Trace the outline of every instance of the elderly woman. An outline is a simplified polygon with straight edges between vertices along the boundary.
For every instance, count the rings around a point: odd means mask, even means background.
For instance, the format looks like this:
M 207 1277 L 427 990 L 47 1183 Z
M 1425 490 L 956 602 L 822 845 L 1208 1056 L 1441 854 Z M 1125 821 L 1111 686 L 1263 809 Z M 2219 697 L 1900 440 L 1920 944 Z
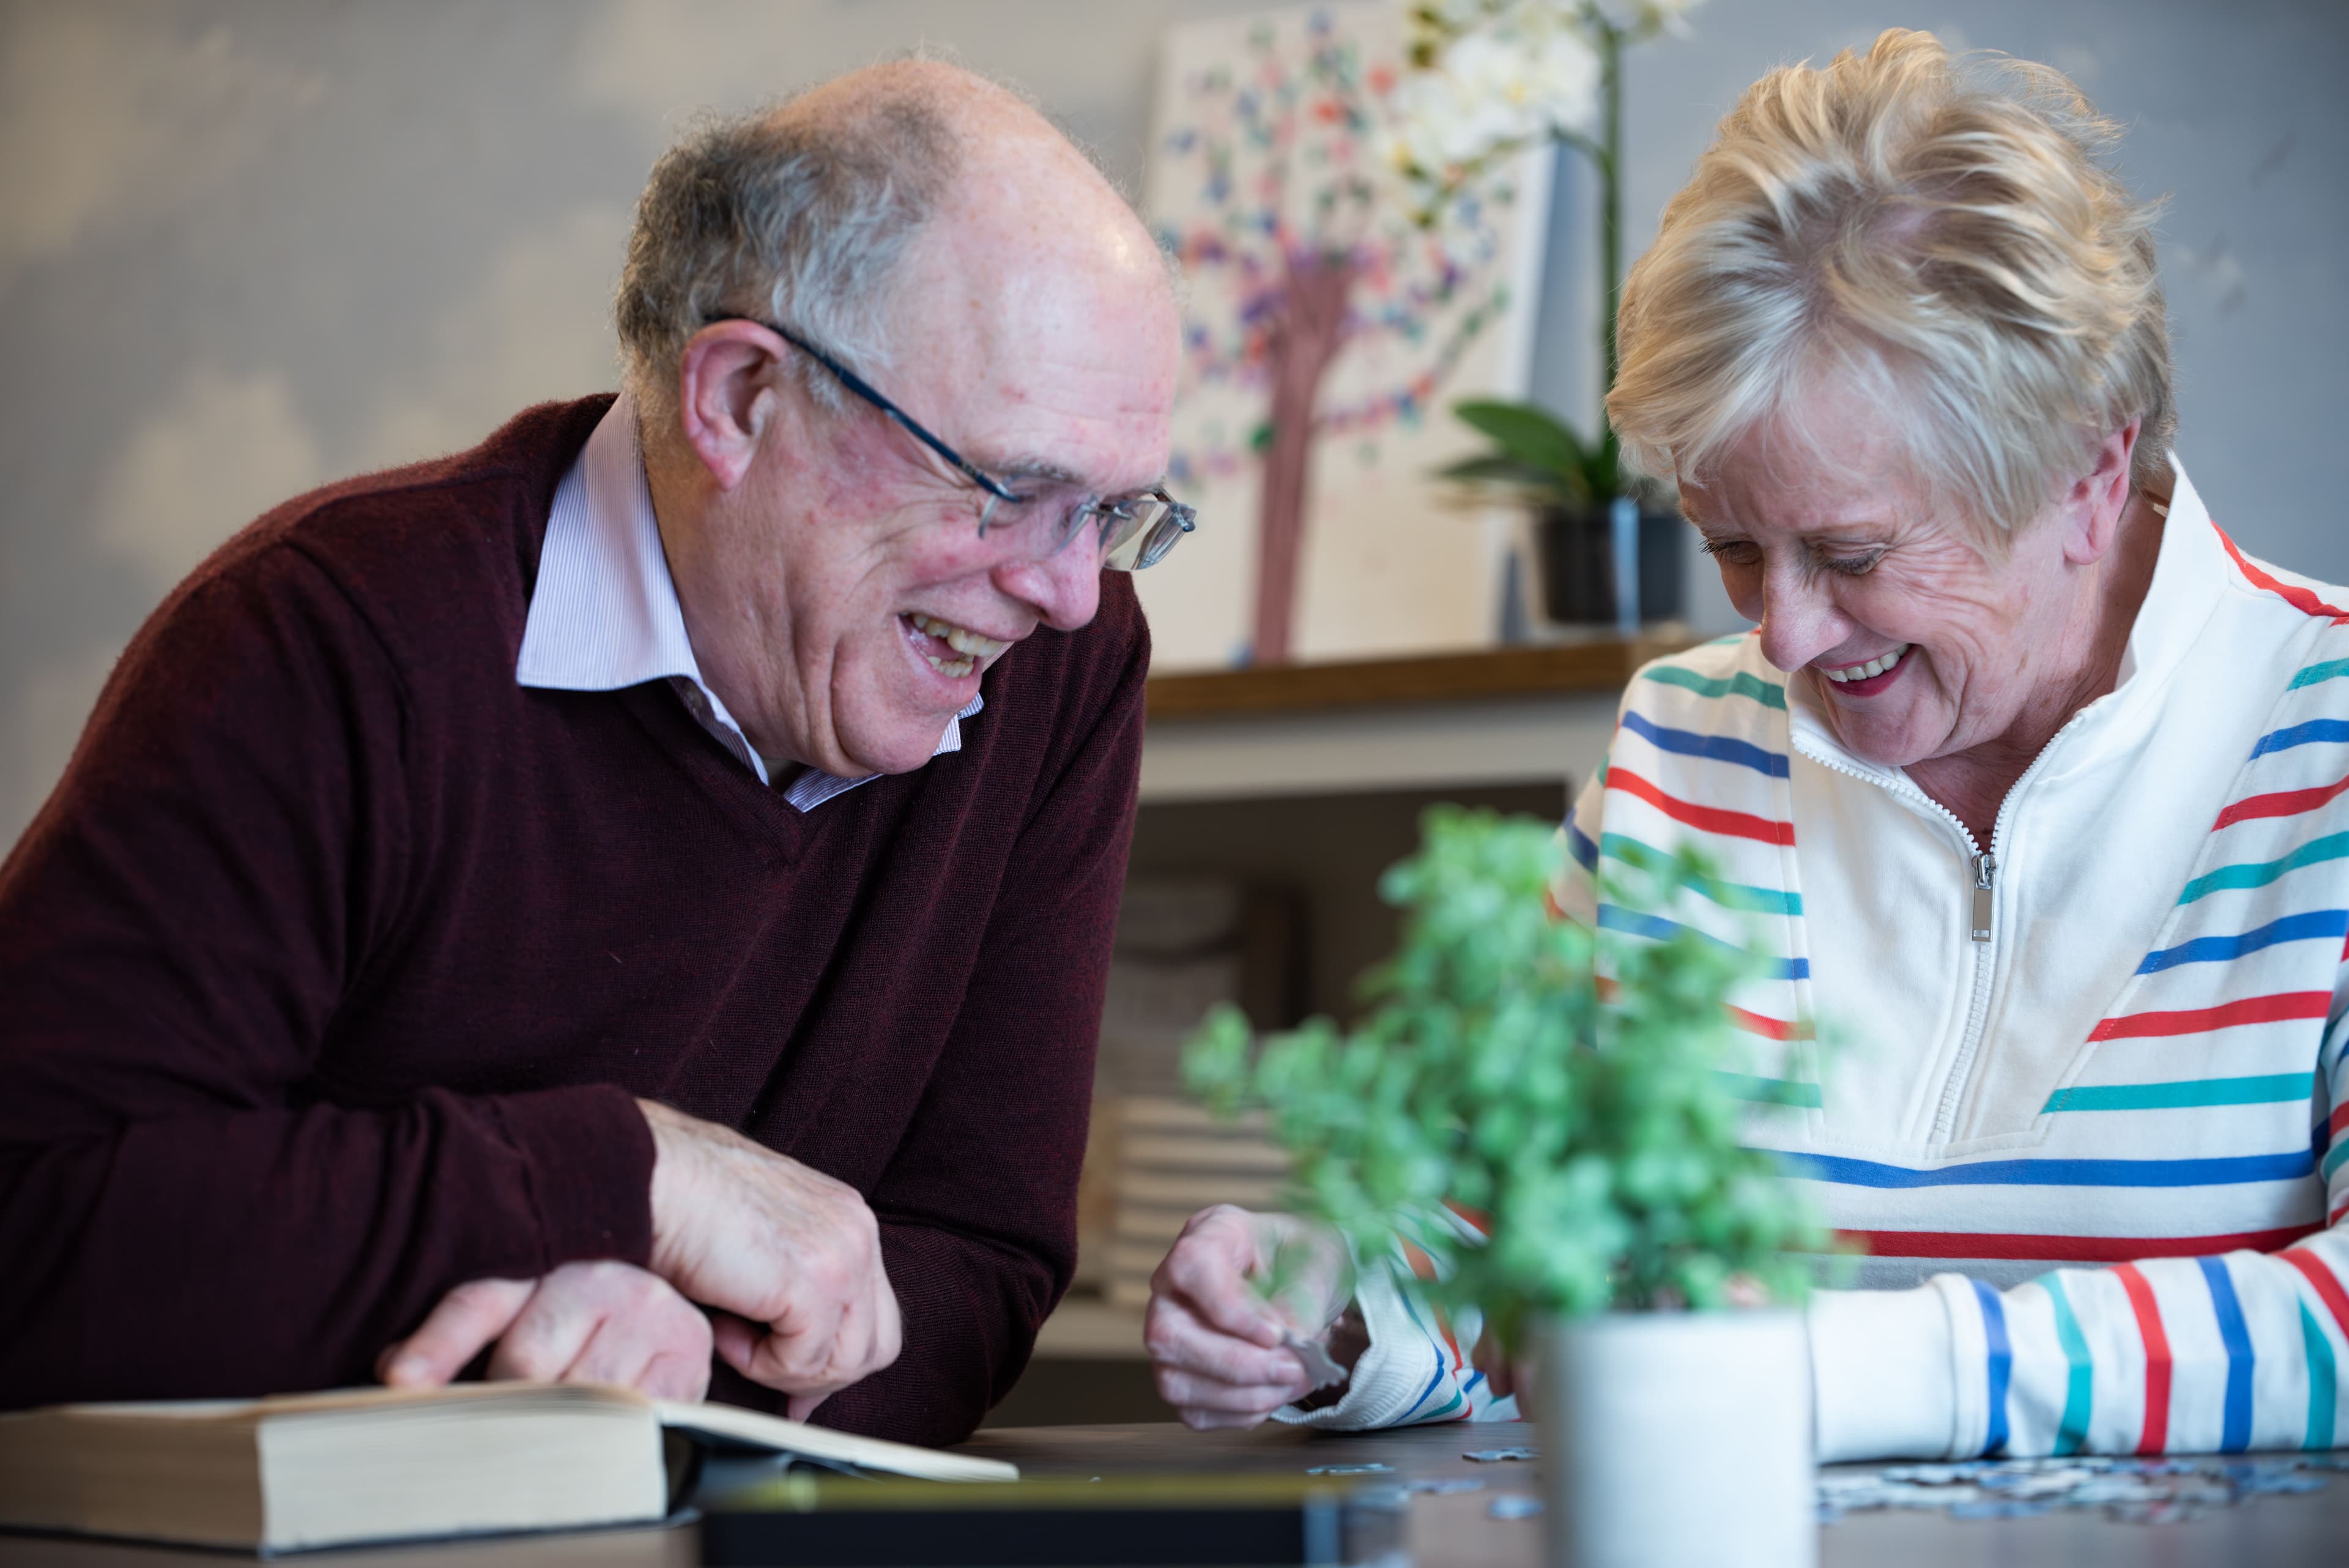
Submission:
M 1694 842 L 1722 868 L 1721 903 L 1681 918 L 1764 943 L 1775 969 L 1733 1011 L 1777 1064 L 1752 1128 L 1868 1254 L 1857 1290 L 1820 1292 L 1810 1309 L 1821 1458 L 2233 1450 L 2349 1442 L 2349 596 L 2247 557 L 2214 522 L 2172 455 L 2171 366 L 2148 218 L 2102 160 L 2113 133 L 2056 72 L 2013 62 L 1961 67 L 1928 35 L 1894 31 L 1826 67 L 1774 71 L 1731 112 L 1625 287 L 1613 422 L 1635 462 L 1670 477 L 1752 631 L 1647 667 L 1630 685 L 1607 765 L 1574 807 L 1559 909 L 1629 941 L 1653 919 L 1599 900 L 1607 860 Z M 1301 1358 L 1243 1278 L 1294 1220 L 1220 1209 L 1195 1217 L 1159 1272 L 1148 1331 L 1163 1392 L 1195 1427 L 1278 1418 L 1355 1428 L 1512 1410 L 1402 1306 L 1381 1270 L 1323 1314 L 1347 1381 L 1309 1399 Z M 1812 1020 L 1854 1043 L 1820 1074 Z

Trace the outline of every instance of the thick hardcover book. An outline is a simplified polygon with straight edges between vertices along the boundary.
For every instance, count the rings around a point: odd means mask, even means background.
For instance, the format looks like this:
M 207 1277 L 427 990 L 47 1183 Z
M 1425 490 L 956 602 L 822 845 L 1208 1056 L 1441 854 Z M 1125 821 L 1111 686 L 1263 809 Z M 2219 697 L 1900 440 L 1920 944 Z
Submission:
M 719 1405 L 657 1402 L 622 1388 L 493 1382 L 426 1391 L 351 1390 L 253 1400 L 65 1406 L 0 1417 L 0 1525 L 279 1552 L 361 1542 L 651 1522 L 662 1519 L 682 1494 L 699 1447 L 791 1455 L 829 1468 L 955 1481 L 1016 1480 L 1014 1465 L 881 1441 Z

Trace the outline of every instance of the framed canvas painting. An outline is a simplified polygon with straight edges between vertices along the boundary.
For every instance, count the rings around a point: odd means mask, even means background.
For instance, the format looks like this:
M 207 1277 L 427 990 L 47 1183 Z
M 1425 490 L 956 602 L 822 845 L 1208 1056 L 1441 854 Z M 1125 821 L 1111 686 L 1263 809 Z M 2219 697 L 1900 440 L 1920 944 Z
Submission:
M 1166 35 L 1156 89 L 1144 210 L 1185 275 L 1184 359 L 1170 483 L 1201 512 L 1202 532 L 1137 581 L 1152 623 L 1158 670 L 1377 657 L 1491 646 L 1502 623 L 1506 560 L 1525 524 L 1513 508 L 1468 503 L 1432 475 L 1483 443 L 1448 411 L 1462 398 L 1525 395 L 1550 183 L 1547 149 L 1511 160 L 1429 218 L 1391 164 L 1384 138 L 1404 53 L 1404 8 L 1387 0 L 1278 9 L 1185 25 Z

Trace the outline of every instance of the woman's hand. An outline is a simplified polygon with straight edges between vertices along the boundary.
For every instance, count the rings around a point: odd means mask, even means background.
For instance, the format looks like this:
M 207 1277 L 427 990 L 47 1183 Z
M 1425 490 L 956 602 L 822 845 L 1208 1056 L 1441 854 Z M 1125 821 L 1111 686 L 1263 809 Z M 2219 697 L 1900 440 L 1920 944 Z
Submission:
M 1289 1336 L 1319 1340 L 1345 1310 L 1351 1297 L 1350 1267 L 1343 1242 L 1330 1228 L 1294 1216 L 1219 1205 L 1194 1215 L 1154 1276 L 1143 1339 L 1155 1365 L 1158 1391 L 1193 1429 L 1255 1426 L 1273 1411 L 1312 1394 L 1312 1379 L 1299 1357 L 1283 1343 Z M 1339 1357 L 1347 1367 L 1361 1353 L 1360 1336 L 1350 1337 L 1354 1355 Z
M 1512 1356 L 1502 1348 L 1488 1324 L 1477 1340 L 1471 1353 L 1472 1364 L 1485 1374 L 1490 1392 L 1497 1399 L 1516 1396 L 1520 1417 L 1531 1421 L 1536 1416 L 1533 1404 L 1536 1383 L 1532 1364 Z

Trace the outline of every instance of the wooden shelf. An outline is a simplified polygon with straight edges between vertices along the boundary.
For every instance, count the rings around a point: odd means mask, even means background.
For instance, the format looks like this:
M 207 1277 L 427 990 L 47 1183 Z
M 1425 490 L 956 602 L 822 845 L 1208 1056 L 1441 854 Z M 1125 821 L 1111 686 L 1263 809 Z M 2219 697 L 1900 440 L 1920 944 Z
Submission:
M 1099 1298 L 1074 1294 L 1063 1300 L 1040 1328 L 1033 1354 L 1040 1359 L 1148 1361 L 1143 1339 L 1144 1315 L 1142 1309 L 1112 1305 Z
M 1408 704 L 1444 703 L 1619 691 L 1641 663 L 1690 646 L 1685 637 L 1656 636 L 1627 640 L 1614 639 L 1385 659 L 1295 665 L 1153 676 L 1147 685 L 1147 715 L 1154 723 Z

